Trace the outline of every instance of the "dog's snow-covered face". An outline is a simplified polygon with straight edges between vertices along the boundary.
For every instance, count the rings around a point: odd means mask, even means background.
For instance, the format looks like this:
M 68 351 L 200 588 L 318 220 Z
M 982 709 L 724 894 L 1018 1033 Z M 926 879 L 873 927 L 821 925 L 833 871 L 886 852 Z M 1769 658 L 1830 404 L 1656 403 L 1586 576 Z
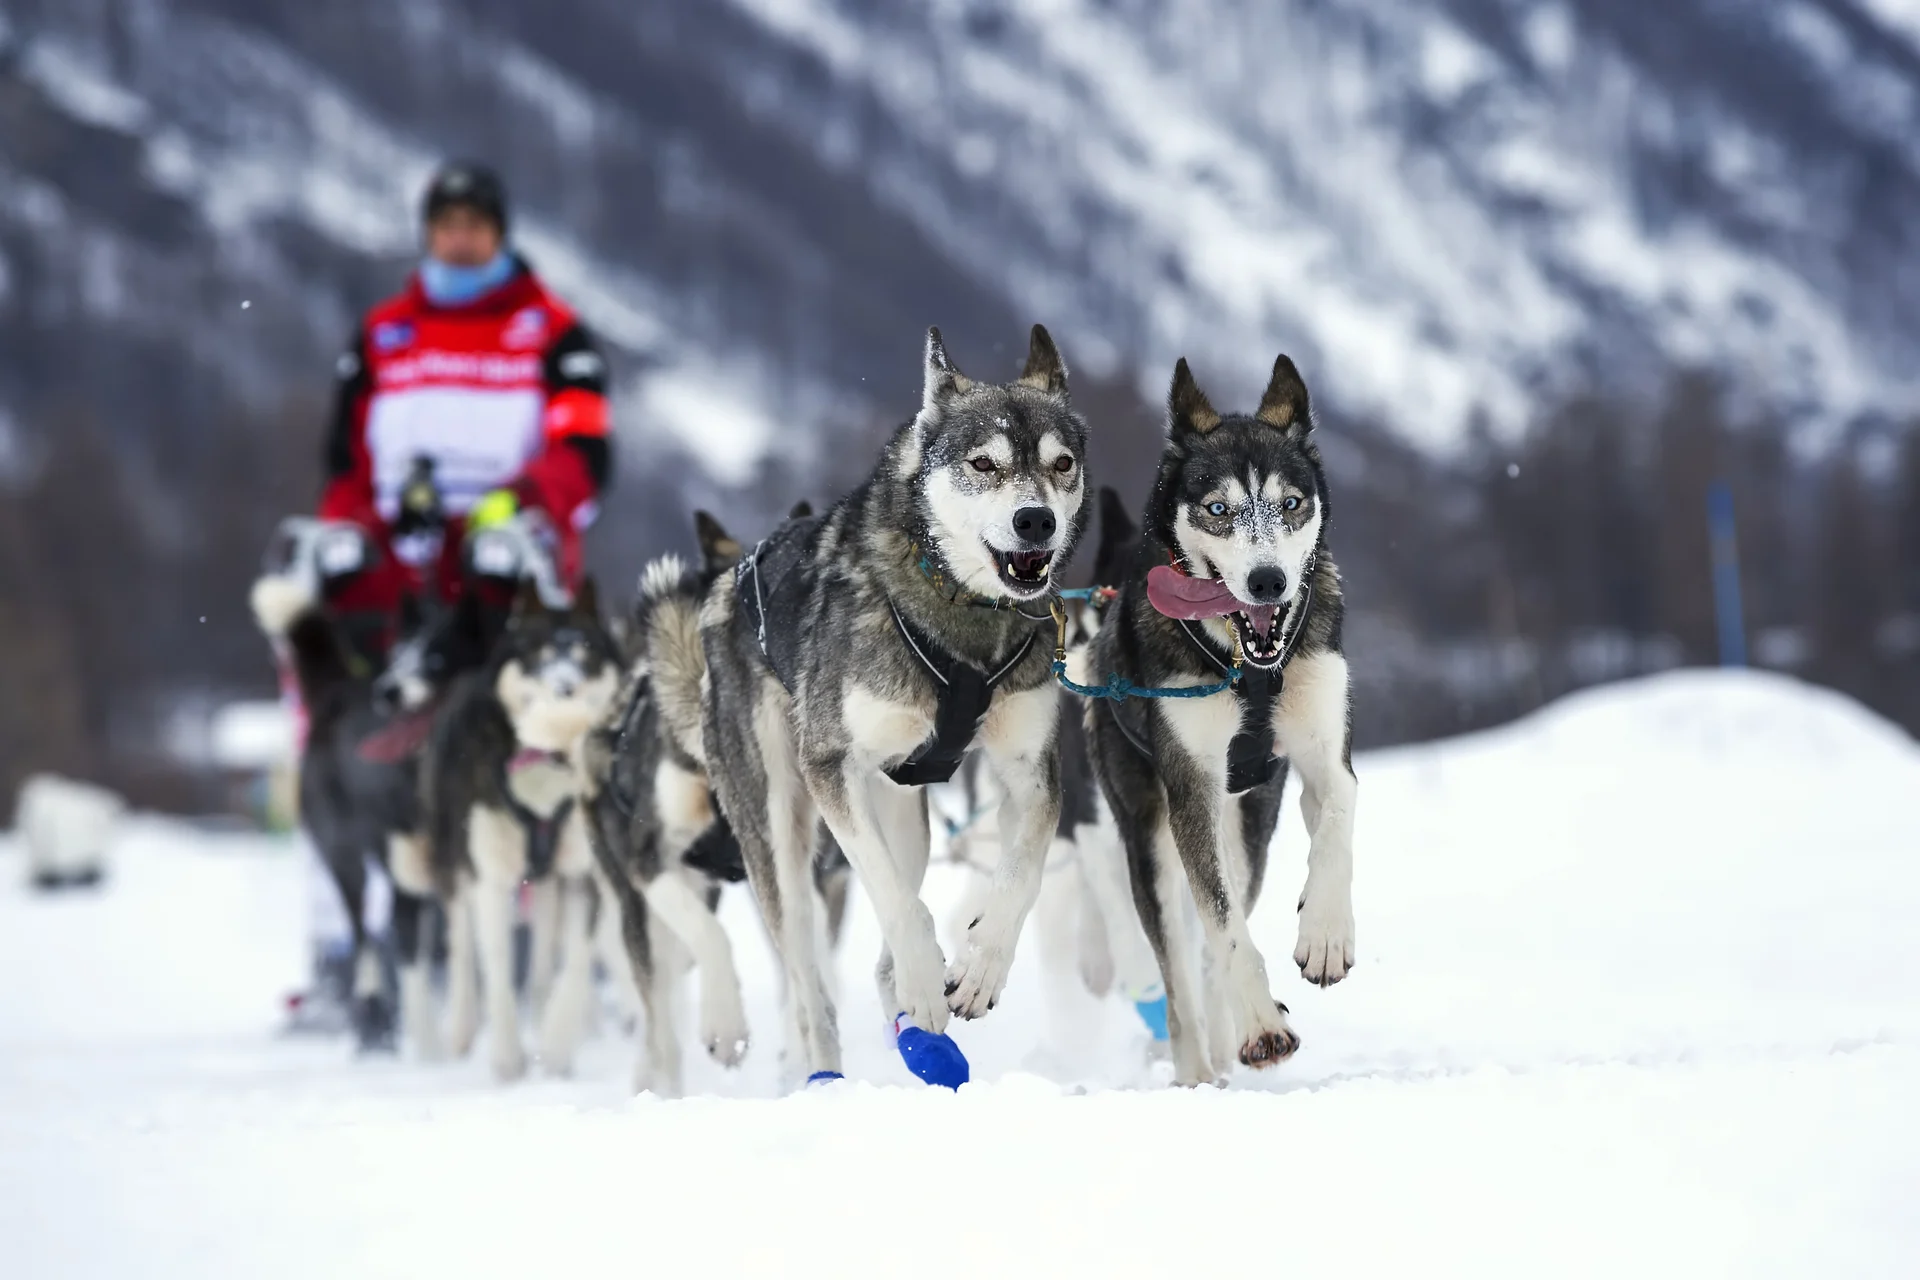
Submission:
M 934 550 L 961 585 L 983 596 L 1034 599 L 1049 592 L 1053 567 L 1070 555 L 1086 518 L 1089 494 L 1083 475 L 1087 430 L 1069 403 L 1065 367 L 1044 327 L 1035 325 L 1025 370 L 1015 382 L 1002 385 L 977 382 L 960 373 L 948 356 L 937 329 L 928 331 L 923 405 L 899 458 L 900 477 L 915 485 L 917 502 Z
M 587 583 L 571 609 L 550 609 L 539 601 L 537 594 L 522 591 L 503 641 L 507 649 L 494 688 L 523 747 L 547 753 L 566 753 L 609 710 L 619 684 L 622 668 L 613 639 L 599 619 L 592 585 Z
M 1252 415 L 1221 415 L 1213 410 L 1182 359 L 1177 366 L 1170 395 L 1170 450 L 1178 455 L 1176 467 L 1167 476 L 1163 515 L 1171 527 L 1162 531 L 1192 576 L 1219 580 L 1239 606 L 1227 614 L 1249 664 L 1266 668 L 1281 661 L 1285 612 L 1298 594 L 1322 535 L 1326 512 L 1323 472 L 1315 445 L 1306 388 L 1292 362 L 1282 354 L 1258 410 Z

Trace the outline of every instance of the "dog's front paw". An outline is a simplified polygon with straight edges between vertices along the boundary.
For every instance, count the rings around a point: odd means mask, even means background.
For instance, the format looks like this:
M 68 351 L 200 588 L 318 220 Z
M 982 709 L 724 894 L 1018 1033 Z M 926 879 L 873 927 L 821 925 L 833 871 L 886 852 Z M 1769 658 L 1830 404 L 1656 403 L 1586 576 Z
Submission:
M 945 962 L 935 938 L 931 914 L 922 905 L 913 929 L 907 931 L 906 946 L 892 948 L 894 988 L 900 1012 L 905 1014 L 907 1023 L 935 1033 L 943 1033 L 949 1016 L 944 977 Z
M 1346 976 L 1355 962 L 1355 929 L 1350 898 L 1344 895 L 1317 894 L 1310 890 L 1301 901 L 1298 941 L 1292 956 L 1307 981 L 1323 987 L 1332 985 Z
M 737 1067 L 743 1059 L 749 1044 L 749 1034 L 744 1013 L 736 993 L 730 1001 L 724 998 L 702 1000 L 700 1037 L 710 1056 L 723 1067 Z
M 958 1016 L 970 1019 L 982 1017 L 995 1006 L 1004 988 L 1012 965 L 1013 947 L 981 936 L 982 932 L 977 926 L 971 931 L 966 953 L 948 970 L 946 988 L 948 1007 Z
M 490 1056 L 491 1067 L 496 1080 L 504 1083 L 519 1080 L 527 1073 L 527 1060 L 525 1052 L 518 1038 L 502 1036 L 495 1039 Z
M 1300 1039 L 1287 1022 L 1285 1006 L 1275 1001 L 1271 1018 L 1261 1017 L 1243 1041 L 1239 1053 L 1239 1061 L 1244 1065 L 1258 1070 L 1271 1067 L 1292 1056 L 1299 1048 Z

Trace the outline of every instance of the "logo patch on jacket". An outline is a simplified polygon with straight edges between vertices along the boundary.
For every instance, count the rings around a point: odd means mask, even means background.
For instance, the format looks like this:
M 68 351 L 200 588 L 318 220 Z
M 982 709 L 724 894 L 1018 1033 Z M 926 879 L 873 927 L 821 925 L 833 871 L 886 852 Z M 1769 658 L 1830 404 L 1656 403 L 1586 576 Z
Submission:
M 407 321 L 389 321 L 376 325 L 371 334 L 371 340 L 375 349 L 382 352 L 391 352 L 409 345 L 414 341 L 415 335 L 414 325 Z
M 502 335 L 502 345 L 512 349 L 525 349 L 543 346 L 547 340 L 548 330 L 547 315 L 543 308 L 532 306 L 521 309 L 512 316 Z

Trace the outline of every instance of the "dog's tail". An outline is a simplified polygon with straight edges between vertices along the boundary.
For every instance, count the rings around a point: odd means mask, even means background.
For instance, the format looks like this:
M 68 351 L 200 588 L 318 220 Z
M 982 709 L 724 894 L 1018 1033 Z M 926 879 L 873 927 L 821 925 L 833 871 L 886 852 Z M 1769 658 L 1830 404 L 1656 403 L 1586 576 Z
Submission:
M 699 625 L 703 591 L 702 576 L 689 570 L 677 556 L 665 555 L 649 564 L 643 573 L 635 620 L 641 658 L 651 675 L 654 696 L 660 711 L 662 726 L 679 750 L 705 765 L 702 723 L 702 686 L 707 672 Z
M 289 578 L 269 575 L 256 581 L 250 593 L 250 604 L 258 626 L 290 661 L 304 705 L 312 707 L 327 690 L 353 678 L 352 666 L 343 637 L 316 600 L 303 585 Z

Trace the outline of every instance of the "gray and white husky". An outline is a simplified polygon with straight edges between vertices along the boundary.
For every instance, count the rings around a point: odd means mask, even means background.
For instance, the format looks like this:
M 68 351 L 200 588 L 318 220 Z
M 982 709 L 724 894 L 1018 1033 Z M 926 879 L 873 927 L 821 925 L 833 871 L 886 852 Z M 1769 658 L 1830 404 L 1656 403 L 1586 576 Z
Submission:
M 893 434 L 870 478 L 821 517 L 786 522 L 751 552 L 736 575 L 710 592 L 700 620 L 709 673 L 704 730 L 708 768 L 788 976 L 796 1054 L 812 1077 L 840 1072 L 837 1021 L 819 956 L 811 883 L 816 813 L 841 846 L 877 911 L 885 942 L 875 979 L 909 1065 L 926 1079 L 953 1085 L 966 1078 L 965 1061 L 944 1033 L 950 1014 L 979 1018 L 1001 998 L 1022 924 L 1033 906 L 1059 806 L 1058 692 L 1049 672 L 1051 571 L 1071 554 L 1090 507 L 1083 473 L 1088 429 L 1069 403 L 1066 370 L 1045 328 L 1035 325 L 1021 377 L 1007 385 L 976 381 L 955 368 L 936 329 L 927 334 L 921 410 Z M 977 744 L 998 779 L 1003 853 L 991 893 L 951 966 L 941 954 L 932 916 L 919 896 L 931 842 L 924 785 L 949 779 L 965 751 Z
M 1311 840 L 1294 958 L 1307 980 L 1324 986 L 1344 978 L 1354 961 L 1351 848 L 1356 786 L 1350 763 L 1349 677 L 1341 647 L 1342 603 L 1339 577 L 1326 545 L 1329 499 L 1304 381 L 1282 354 L 1255 414 L 1215 412 L 1182 359 L 1170 387 L 1170 432 L 1144 518 L 1140 550 L 1092 647 L 1089 664 L 1096 681 L 1116 672 L 1142 687 L 1203 686 L 1223 683 L 1238 660 L 1242 673 L 1235 687 L 1208 696 L 1092 702 L 1085 711 L 1096 773 L 1125 845 L 1137 909 L 1163 971 L 1176 1080 L 1187 1085 L 1220 1078 L 1235 1058 L 1249 1067 L 1272 1067 L 1299 1047 L 1246 923 L 1260 892 L 1289 762 L 1302 775 L 1302 807 Z M 1201 921 L 1208 964 L 1203 985 L 1180 897 L 1189 887 Z
M 738 563 L 742 547 L 705 513 L 696 513 L 702 560 L 693 568 L 670 554 L 647 565 L 629 631 L 629 659 L 621 693 L 586 740 L 581 758 L 580 795 L 600 876 L 617 916 L 624 953 L 647 1015 L 645 1048 L 636 1073 L 635 1089 L 677 1097 L 683 1074 L 673 1001 L 684 959 L 694 962 L 700 979 L 700 1038 L 717 1062 L 736 1066 L 747 1046 L 748 1031 L 731 943 L 715 914 L 721 880 L 742 878 L 737 848 L 711 797 L 703 764 L 699 690 L 705 668 L 698 629 L 699 606 L 707 590 Z M 718 855 L 700 859 L 703 845 Z

